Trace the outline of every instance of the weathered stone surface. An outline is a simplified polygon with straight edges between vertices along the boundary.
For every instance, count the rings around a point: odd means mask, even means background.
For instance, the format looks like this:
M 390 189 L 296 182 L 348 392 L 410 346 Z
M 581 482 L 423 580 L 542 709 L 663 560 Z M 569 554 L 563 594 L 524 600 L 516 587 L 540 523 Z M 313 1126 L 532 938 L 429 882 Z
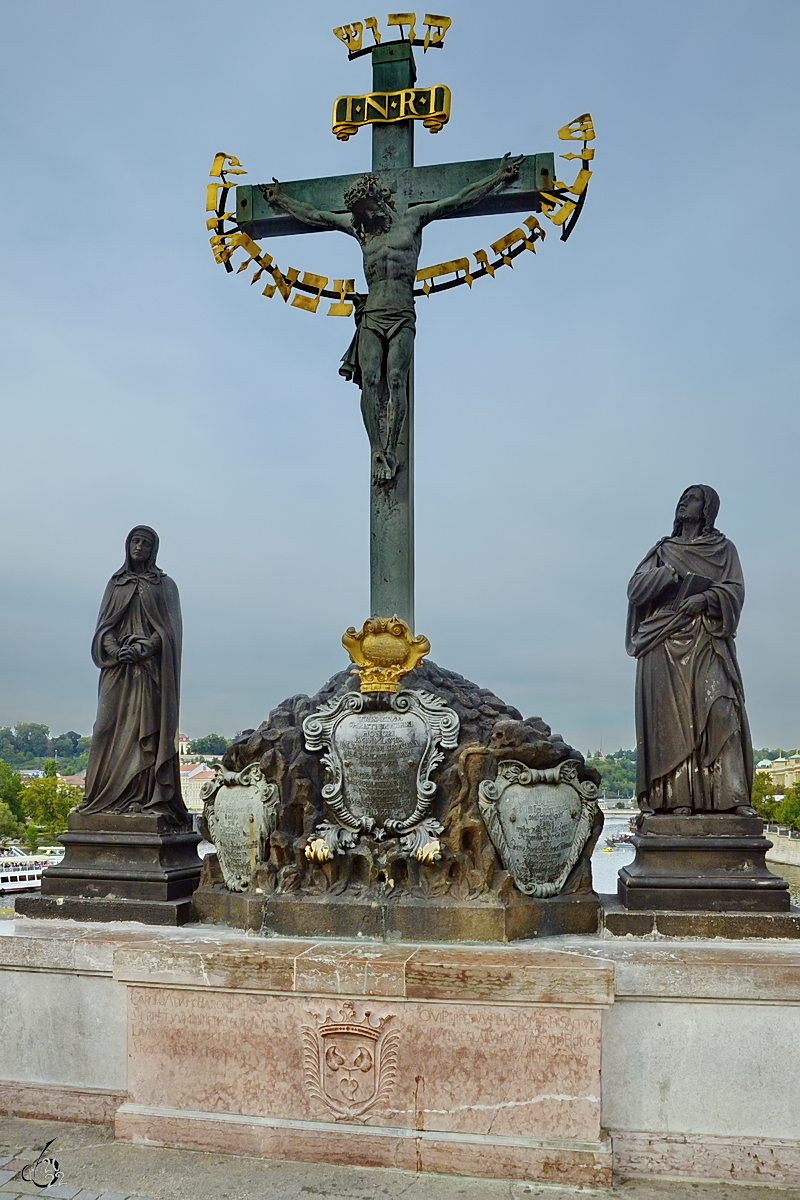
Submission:
M 653 1131 L 659 1134 L 754 1137 L 798 1139 L 796 1106 L 785 1099 L 800 1091 L 800 1057 L 793 1051 L 800 1033 L 800 1008 L 791 1004 L 766 1006 L 755 1001 L 709 1003 L 692 997 L 664 1001 L 650 996 L 641 1000 L 633 998 L 613 1004 L 605 1015 L 603 1077 L 603 1119 L 610 1130 Z M 784 1052 L 774 1053 L 764 1043 L 768 1041 Z M 673 946 L 673 953 L 680 965 L 680 951 Z M 764 1022 L 769 1020 L 769 1034 L 765 1036 Z
M 265 780 L 259 767 L 255 764 L 240 772 L 218 770 L 216 778 L 205 785 L 201 794 L 204 801 L 204 818 L 215 847 L 221 870 L 227 887 L 236 892 L 244 891 L 248 888 L 256 862 L 261 861 L 268 852 L 269 836 L 277 820 L 278 797 L 276 785 Z
M 192 918 L 191 895 L 200 878 L 201 863 L 196 850 L 200 835 L 188 830 L 176 830 L 164 817 L 153 813 L 86 813 L 74 810 L 68 816 L 68 831 L 60 836 L 66 847 L 64 860 L 47 868 L 42 877 L 41 895 L 17 896 L 16 911 L 30 917 L 141 921 L 150 924 L 180 924 Z
M 763 823 L 760 818 L 727 813 L 699 814 L 684 816 L 661 814 L 640 816 L 633 841 L 637 857 L 620 871 L 618 890 L 620 900 L 626 908 L 642 910 L 694 910 L 710 912 L 788 912 L 790 907 L 788 883 L 768 869 L 764 857 L 771 843 L 763 836 Z
M 514 759 L 504 759 L 498 763 L 496 780 L 483 780 L 478 789 L 479 808 L 504 866 L 509 870 L 518 889 L 526 895 L 542 898 L 558 895 L 590 838 L 598 808 L 596 785 L 590 781 L 578 781 L 578 764 L 569 759 L 554 768 L 535 770 Z
M 357 691 L 360 683 L 347 671 L 335 676 L 315 697 L 297 696 L 283 703 L 258 730 L 246 730 L 227 752 L 223 766 L 235 772 L 257 762 L 267 779 L 276 783 L 281 801 L 277 827 L 271 836 L 269 860 L 257 867 L 248 897 L 264 895 L 264 931 L 291 936 L 392 936 L 445 940 L 450 937 L 472 940 L 540 936 L 545 932 L 592 932 L 597 926 L 597 904 L 592 895 L 589 859 L 603 821 L 598 813 L 584 850 L 564 884 L 563 894 L 589 898 L 570 909 L 568 905 L 549 906 L 520 896 L 499 859 L 478 808 L 478 786 L 496 776 L 498 762 L 509 757 L 535 769 L 553 768 L 570 759 L 576 763 L 579 780 L 600 783 L 595 771 L 538 717 L 527 720 L 489 691 L 427 661 L 406 676 L 407 688 L 433 693 L 455 712 L 459 721 L 459 744 L 448 751 L 433 777 L 438 787 L 429 814 L 443 825 L 440 860 L 423 864 L 393 836 L 382 841 L 363 835 L 354 848 L 326 863 L 309 862 L 304 850 L 326 816 L 322 793 L 325 777 L 321 755 L 305 748 L 302 722 L 336 696 Z M 245 923 L 247 928 L 258 928 L 253 904 L 231 902 L 212 859 L 207 861 L 194 904 L 201 919 Z M 327 903 L 306 905 L 314 897 Z M 557 928 L 559 918 L 566 920 L 566 928 Z
M 96 921 L 103 922 L 120 921 L 137 922 L 150 925 L 181 926 L 196 918 L 191 899 L 164 901 L 121 898 L 89 898 L 77 896 L 36 896 L 16 897 L 15 909 L 20 915 L 38 919 L 69 919 L 79 921 Z
M 787 912 L 644 910 L 625 908 L 614 896 L 601 896 L 602 912 L 602 925 L 605 932 L 615 937 L 716 938 L 735 939 L 750 938 L 800 939 L 800 908 L 792 906 Z
M 35 1084 L 45 1081 L 52 1085 L 126 1092 L 126 1062 L 124 1038 L 120 1037 L 124 1024 L 126 999 L 123 987 L 77 970 L 14 966 L 7 970 L 4 952 L 0 964 L 0 1081 Z
M 145 988 L 129 986 L 129 1101 L 134 1106 L 211 1113 L 218 1111 L 299 1121 L 335 1121 L 348 1094 L 339 1089 L 342 1064 L 334 1059 L 328 1078 L 323 1067 L 313 1078 L 309 1069 L 309 1049 L 326 1058 L 323 1023 L 366 1026 L 365 1013 L 395 1036 L 395 1071 L 377 1087 L 376 1104 L 359 1118 L 389 1131 L 401 1129 L 591 1142 L 600 1141 L 601 1007 L 519 1003 L 466 1005 L 446 1000 L 408 999 L 401 1004 L 380 996 L 358 1001 L 346 998 L 218 992 L 206 989 Z M 350 1063 L 350 1050 L 340 1043 L 340 1057 Z

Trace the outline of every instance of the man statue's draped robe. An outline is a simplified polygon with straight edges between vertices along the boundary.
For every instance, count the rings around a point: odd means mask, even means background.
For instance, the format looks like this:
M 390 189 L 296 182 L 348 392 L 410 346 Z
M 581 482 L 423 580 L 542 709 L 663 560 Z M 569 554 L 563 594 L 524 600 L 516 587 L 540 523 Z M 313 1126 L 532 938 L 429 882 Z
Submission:
M 637 793 L 642 803 L 655 811 L 686 807 L 696 811 L 724 811 L 751 804 L 752 755 L 742 682 L 733 642 L 744 598 L 744 583 L 736 547 L 723 535 L 714 529 L 686 543 L 673 536 L 661 539 L 637 568 L 628 587 L 629 606 L 626 649 L 636 659 Z M 706 592 L 708 608 L 696 616 L 676 612 L 677 576 L 683 579 L 689 571 L 714 582 Z
M 147 530 L 154 540 L 154 550 L 144 571 L 136 571 L 128 553 L 133 530 L 126 543 L 126 565 L 113 575 L 105 590 L 92 647 L 92 658 L 100 670 L 98 709 L 88 763 L 85 796 L 79 808 L 84 813 L 145 812 L 163 816 L 171 825 L 185 827 L 191 822 L 181 796 L 177 746 L 182 625 L 178 591 L 174 581 L 154 565 L 159 541 L 154 531 Z M 156 653 L 136 663 L 119 661 L 118 650 L 126 638 L 152 638 L 154 634 L 161 643 Z

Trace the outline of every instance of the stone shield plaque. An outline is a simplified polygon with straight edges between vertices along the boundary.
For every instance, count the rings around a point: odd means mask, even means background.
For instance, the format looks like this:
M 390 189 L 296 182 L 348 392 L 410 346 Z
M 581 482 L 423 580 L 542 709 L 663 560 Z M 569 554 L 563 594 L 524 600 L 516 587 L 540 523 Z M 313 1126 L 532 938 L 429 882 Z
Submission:
M 482 782 L 478 790 L 479 807 L 487 828 L 504 866 L 512 876 L 517 887 L 524 894 L 541 898 L 555 895 L 560 892 L 588 840 L 597 808 L 597 788 L 592 782 L 578 780 L 576 761 L 568 760 L 553 768 L 538 771 L 515 760 L 500 761 L 496 780 Z
M 278 790 L 276 784 L 266 781 L 258 765 L 252 765 L 237 773 L 219 767 L 215 779 L 206 784 L 201 793 L 204 804 L 204 816 L 211 840 L 214 844 L 226 886 L 233 891 L 244 891 L 248 889 L 255 865 L 268 857 L 270 835 L 276 827 L 278 812 Z
M 417 805 L 417 774 L 428 740 L 428 728 L 420 712 L 399 712 L 391 711 L 371 711 L 345 716 L 338 725 L 335 734 L 335 746 L 342 763 L 343 781 L 349 810 L 358 818 L 371 818 L 380 828 L 393 820 L 403 820 L 411 816 Z
M 404 849 L 415 853 L 441 831 L 441 825 L 428 815 L 437 786 L 430 776 L 444 757 L 443 749 L 457 746 L 459 726 L 458 715 L 439 698 L 429 693 L 408 689 L 392 694 L 343 693 L 305 719 L 303 726 L 307 750 L 324 750 L 323 760 L 327 774 L 322 793 L 332 820 L 319 825 L 315 836 L 326 844 L 330 857 L 352 847 L 363 833 L 379 841 L 398 836 Z

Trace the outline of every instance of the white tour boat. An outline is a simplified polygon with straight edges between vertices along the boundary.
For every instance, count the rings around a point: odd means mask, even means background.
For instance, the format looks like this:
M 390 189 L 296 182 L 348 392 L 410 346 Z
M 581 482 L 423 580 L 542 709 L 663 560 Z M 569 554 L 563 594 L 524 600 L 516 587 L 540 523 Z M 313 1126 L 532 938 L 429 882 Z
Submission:
M 0 895 L 16 892 L 40 889 L 42 870 L 63 858 L 63 848 L 48 848 L 34 855 L 13 853 L 18 847 L 12 847 L 12 854 L 0 852 Z

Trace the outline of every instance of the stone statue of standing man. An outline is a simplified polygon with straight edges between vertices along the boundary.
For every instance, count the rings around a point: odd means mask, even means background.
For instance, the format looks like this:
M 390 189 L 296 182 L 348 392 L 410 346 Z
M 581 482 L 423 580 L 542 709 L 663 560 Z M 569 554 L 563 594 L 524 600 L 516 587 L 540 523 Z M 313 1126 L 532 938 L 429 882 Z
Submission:
M 660 539 L 637 568 L 628 586 L 627 652 L 637 659 L 636 694 L 637 758 L 637 793 L 641 812 L 680 815 L 726 811 L 741 816 L 755 816 L 751 803 L 752 751 L 742 683 L 734 641 L 744 598 L 744 582 L 736 547 L 714 525 L 721 500 L 709 485 L 693 485 L 685 490 L 677 505 L 672 534 Z
M 358 239 L 361 246 L 368 294 L 356 300 L 356 332 L 339 372 L 362 388 L 361 410 L 371 446 L 373 478 L 380 481 L 392 480 L 398 468 L 397 449 L 408 411 L 408 385 L 415 338 L 415 308 L 413 292 L 424 226 L 438 218 L 447 217 L 478 202 L 496 188 L 517 178 L 522 157 L 512 159 L 507 154 L 500 169 L 485 179 L 469 185 L 454 196 L 434 202 L 414 205 L 398 213 L 390 192 L 373 173 L 359 177 L 343 198 L 349 215 L 321 211 L 284 193 L 278 183 L 263 190 L 267 201 L 313 228 L 342 231 Z M 389 397 L 383 420 L 381 404 L 384 385 Z

